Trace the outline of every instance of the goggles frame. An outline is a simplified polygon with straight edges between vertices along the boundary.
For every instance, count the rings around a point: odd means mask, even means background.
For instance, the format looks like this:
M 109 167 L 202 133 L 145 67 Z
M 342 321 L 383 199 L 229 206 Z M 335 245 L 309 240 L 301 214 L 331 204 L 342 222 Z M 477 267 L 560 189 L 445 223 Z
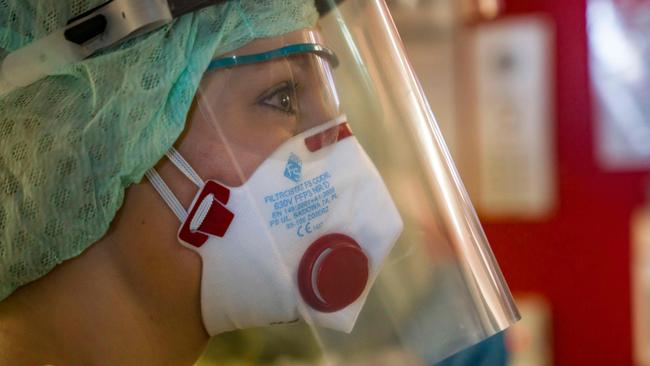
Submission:
M 324 58 L 329 62 L 332 68 L 336 68 L 339 64 L 338 56 L 332 50 L 322 45 L 315 43 L 299 43 L 289 45 L 276 49 L 260 53 L 244 55 L 238 55 L 228 56 L 216 59 L 210 62 L 207 71 L 213 71 L 219 69 L 242 65 L 268 61 L 278 58 L 286 57 L 298 54 L 308 53 L 312 53 Z

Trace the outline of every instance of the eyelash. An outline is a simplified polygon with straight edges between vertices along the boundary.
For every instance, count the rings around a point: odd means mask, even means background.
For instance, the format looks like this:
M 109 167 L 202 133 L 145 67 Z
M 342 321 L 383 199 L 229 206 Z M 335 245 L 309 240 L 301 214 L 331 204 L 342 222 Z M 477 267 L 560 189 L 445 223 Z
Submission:
M 275 105 L 268 101 L 273 98 L 282 92 L 286 92 L 290 96 L 292 104 L 295 103 L 296 96 L 296 92 L 298 87 L 298 83 L 293 83 L 289 81 L 284 81 L 267 91 L 262 94 L 257 100 L 257 104 L 267 107 L 269 107 L 281 112 L 291 115 L 295 115 L 297 111 L 295 110 L 295 106 L 292 105 L 291 110 L 286 110 Z

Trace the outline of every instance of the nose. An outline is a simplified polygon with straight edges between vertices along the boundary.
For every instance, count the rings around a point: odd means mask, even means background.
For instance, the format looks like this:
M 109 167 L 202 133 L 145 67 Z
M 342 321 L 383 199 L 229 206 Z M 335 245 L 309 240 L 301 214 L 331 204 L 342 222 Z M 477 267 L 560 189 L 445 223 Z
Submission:
M 304 131 L 337 117 L 340 113 L 340 106 L 337 92 L 334 83 L 329 64 L 320 57 L 313 55 L 308 55 L 307 58 L 308 67 L 304 68 L 308 71 L 305 76 L 302 88 L 304 94 L 300 99 L 299 110 L 301 121 L 300 132 Z

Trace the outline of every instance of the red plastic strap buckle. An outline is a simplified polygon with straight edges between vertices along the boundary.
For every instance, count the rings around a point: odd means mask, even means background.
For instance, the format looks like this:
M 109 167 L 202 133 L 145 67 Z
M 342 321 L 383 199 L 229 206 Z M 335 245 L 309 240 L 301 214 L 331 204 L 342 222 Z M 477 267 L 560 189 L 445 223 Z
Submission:
M 230 197 L 230 193 L 229 189 L 214 181 L 208 180 L 205 184 L 191 208 L 185 221 L 179 230 L 178 235 L 179 240 L 195 247 L 199 248 L 206 242 L 210 235 L 214 236 L 223 237 L 228 229 L 234 217 L 233 213 L 225 207 Z M 198 227 L 193 229 L 191 225 L 197 214 L 204 215 Z
M 344 122 L 339 124 L 314 135 L 305 138 L 305 144 L 309 151 L 313 153 L 327 146 L 335 143 L 353 135 L 353 134 L 347 122 Z

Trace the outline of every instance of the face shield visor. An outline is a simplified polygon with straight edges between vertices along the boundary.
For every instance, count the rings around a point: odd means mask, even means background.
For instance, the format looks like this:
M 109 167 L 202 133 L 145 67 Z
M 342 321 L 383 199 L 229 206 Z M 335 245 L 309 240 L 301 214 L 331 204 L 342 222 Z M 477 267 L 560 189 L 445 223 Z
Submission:
M 173 166 L 187 177 L 184 188 L 170 182 L 168 174 L 151 169 L 146 176 L 179 220 L 178 242 L 202 258 L 201 309 L 204 325 L 210 336 L 243 329 L 282 341 L 282 345 L 266 342 L 271 349 L 264 354 L 309 348 L 302 356 L 346 364 L 370 358 L 391 360 L 391 364 L 430 365 L 511 325 L 519 318 L 516 308 L 427 103 L 408 62 L 384 1 L 348 0 L 338 5 L 332 4 L 315 26 L 274 37 L 257 39 L 212 61 L 197 91 L 182 140 L 166 154 Z M 124 28 L 124 34 L 102 33 L 111 23 L 131 18 L 116 10 L 128 1 L 115 0 L 46 39 L 15 52 L 5 58 L 0 75 L 0 94 L 11 92 L 111 44 L 111 37 L 119 39 L 148 30 Z M 175 13 L 164 1 L 155 1 L 164 12 L 141 12 L 152 27 L 169 22 Z M 183 203 L 177 198 L 180 189 L 192 189 L 193 200 Z
M 251 330 L 303 345 L 307 333 L 321 356 L 344 363 L 383 353 L 397 355 L 400 364 L 431 364 L 506 328 L 519 316 L 425 98 L 409 65 L 384 2 L 348 1 L 331 9 L 315 27 L 252 42 L 212 62 L 198 90 L 184 141 L 176 148 L 203 157 L 190 162 L 174 149 L 166 156 L 196 185 L 196 196 L 190 205 L 181 204 L 154 169 L 147 176 L 182 222 L 178 241 L 203 257 L 201 300 L 204 325 L 211 335 L 233 330 L 274 325 L 270 330 Z

